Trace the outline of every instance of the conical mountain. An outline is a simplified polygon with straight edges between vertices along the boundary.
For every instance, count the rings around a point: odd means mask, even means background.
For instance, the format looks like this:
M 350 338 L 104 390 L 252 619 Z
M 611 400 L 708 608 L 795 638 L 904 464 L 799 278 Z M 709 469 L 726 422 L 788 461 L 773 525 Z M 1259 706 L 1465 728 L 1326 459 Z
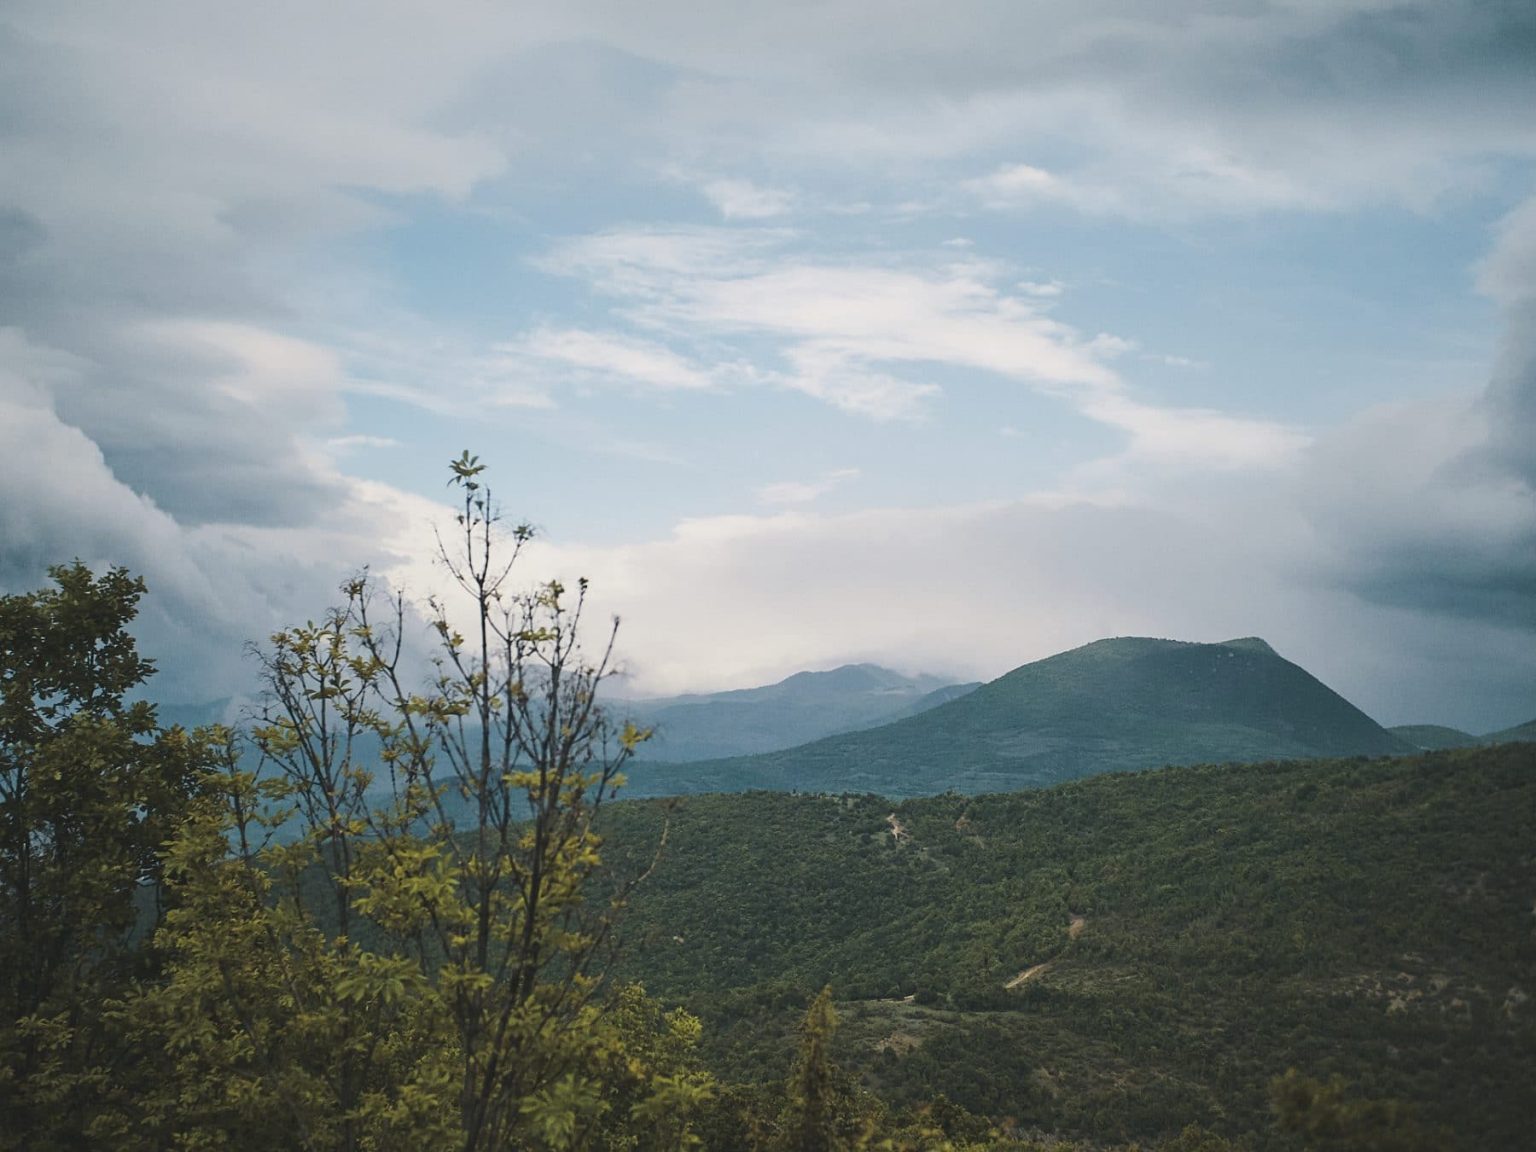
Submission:
M 1106 639 L 1024 666 L 930 711 L 878 727 L 760 756 L 636 770 L 631 782 L 640 793 L 732 791 L 754 788 L 876 792 L 894 796 L 1011 790 L 1101 773 L 1185 763 L 1403 754 L 1415 750 L 1257 637 L 1212 644 L 1141 638 Z

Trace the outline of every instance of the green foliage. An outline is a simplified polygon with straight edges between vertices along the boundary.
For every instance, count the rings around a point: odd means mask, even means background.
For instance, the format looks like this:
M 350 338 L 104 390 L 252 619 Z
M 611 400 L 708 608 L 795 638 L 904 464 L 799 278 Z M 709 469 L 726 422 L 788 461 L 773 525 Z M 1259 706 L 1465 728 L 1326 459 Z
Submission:
M 787 1085 L 787 1104 L 783 1127 L 783 1147 L 794 1152 L 841 1152 L 850 1147 L 857 1116 L 852 1114 L 850 1094 L 830 1055 L 830 1047 L 837 1023 L 830 987 L 825 987 L 811 1003 L 799 1027 L 800 1049 Z
M 0 597 L 0 1115 L 0 1147 L 50 1148 L 81 1140 L 114 1086 L 103 1001 L 153 969 L 154 956 L 143 944 L 159 908 L 160 846 L 178 824 L 193 794 L 201 765 L 200 746 L 181 731 L 160 732 L 151 706 L 126 700 L 153 672 L 127 630 L 145 586 L 119 568 L 97 577 L 79 561 L 49 570 L 54 587 L 27 594 Z
M 1351 1095 L 1347 1083 L 1337 1076 L 1325 1084 L 1291 1069 L 1271 1085 L 1271 1102 L 1282 1130 L 1298 1135 L 1311 1152 L 1439 1152 L 1452 1142 L 1449 1130 L 1431 1132 L 1420 1124 L 1414 1108 L 1397 1099 L 1365 1099 Z
M 426 688 L 407 684 L 402 665 L 409 606 L 379 593 L 365 575 L 344 584 L 345 603 L 321 620 L 275 634 L 262 654 L 269 699 L 251 735 L 262 769 L 247 772 L 233 743 L 210 779 L 210 798 L 172 839 L 167 865 L 178 904 L 158 938 L 169 959 L 166 977 L 126 1005 L 124 1019 L 172 1059 L 168 1075 L 143 1100 L 145 1147 L 360 1149 L 667 1149 L 692 1147 L 691 1118 L 713 1091 L 693 1056 L 699 1026 L 687 1013 L 664 1014 L 637 989 L 604 991 L 614 921 L 634 883 L 603 870 L 593 817 L 622 781 L 621 768 L 647 733 L 609 723 L 595 701 L 610 655 L 589 662 L 578 643 L 585 584 L 572 599 L 558 582 L 518 594 L 507 583 L 528 528 L 513 529 L 507 556 L 481 464 L 467 454 L 451 466 L 462 496 L 457 549 L 441 556 L 469 603 L 461 623 L 444 603 L 429 602 L 428 625 L 440 642 Z
M 670 807 L 667 858 L 630 908 L 627 972 L 664 999 L 680 998 L 705 1021 L 705 1053 L 724 1079 L 772 1084 L 785 1076 L 796 1046 L 795 1025 L 815 991 L 830 981 L 840 1004 L 836 1058 L 897 1109 L 920 1106 L 939 1091 L 979 1115 L 1101 1142 L 1172 1139 L 1194 1122 L 1227 1140 L 1252 1132 L 1271 1140 L 1266 1083 L 1290 1065 L 1355 1081 L 1364 1095 L 1417 1101 L 1429 1124 L 1448 1124 L 1474 1147 L 1518 1147 L 1536 1064 L 1536 940 L 1530 912 L 1536 877 L 1528 830 L 1536 825 L 1536 748 L 1514 745 L 1398 759 L 1183 768 L 1096 778 L 1037 792 L 903 801 L 767 793 L 690 797 Z M 624 803 L 604 813 L 609 857 L 655 839 L 661 805 Z M 1005 985 L 1036 965 L 1046 966 L 1010 990 Z

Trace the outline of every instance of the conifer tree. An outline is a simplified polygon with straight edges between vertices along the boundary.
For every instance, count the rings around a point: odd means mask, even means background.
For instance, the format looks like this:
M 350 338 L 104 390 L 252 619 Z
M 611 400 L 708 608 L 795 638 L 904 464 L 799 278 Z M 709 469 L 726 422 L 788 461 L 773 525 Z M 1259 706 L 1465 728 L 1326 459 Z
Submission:
M 840 1152 L 849 1146 L 844 1133 L 846 1093 L 829 1048 L 838 1023 L 829 985 L 822 990 L 810 1005 L 800 1025 L 800 1047 L 788 1084 L 784 1147 L 799 1152 Z

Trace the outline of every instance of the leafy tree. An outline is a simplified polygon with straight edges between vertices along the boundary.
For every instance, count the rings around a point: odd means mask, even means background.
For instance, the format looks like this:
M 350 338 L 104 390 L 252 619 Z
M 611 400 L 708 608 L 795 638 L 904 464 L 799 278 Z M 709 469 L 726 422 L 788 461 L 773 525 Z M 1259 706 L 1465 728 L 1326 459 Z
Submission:
M 90 1123 L 115 1077 L 100 1008 L 105 998 L 146 972 L 153 960 L 144 946 L 161 876 L 158 850 L 188 809 L 202 765 L 198 744 L 181 731 L 160 732 L 151 705 L 126 700 L 153 672 L 153 663 L 140 656 L 128 629 L 145 586 L 119 567 L 97 577 L 80 561 L 50 569 L 53 588 L 0 598 L 0 1115 L 0 1147 L 45 1148 L 70 1141 Z
M 599 684 L 611 669 L 612 631 L 599 658 L 586 658 L 579 642 L 586 585 L 572 597 L 559 582 L 517 593 L 509 580 L 530 528 L 503 533 L 478 460 L 466 454 L 451 465 L 461 500 L 452 547 L 441 545 L 441 559 L 468 603 L 462 618 L 438 599 L 425 606 L 437 649 L 426 688 L 409 685 L 404 656 L 413 611 L 399 595 L 387 596 L 365 575 L 344 584 L 345 603 L 318 622 L 280 632 L 260 654 L 269 700 L 252 734 L 261 769 L 246 769 L 232 746 L 216 780 L 221 802 L 201 810 L 170 849 L 181 902 L 161 936 L 171 960 L 170 979 L 134 1006 L 135 1019 L 176 1053 L 177 1070 L 150 1111 L 148 1131 L 225 1147 L 380 1148 L 674 1148 L 690 1146 L 688 1117 L 711 1090 L 690 1060 L 698 1025 L 685 1015 L 662 1015 L 637 989 L 614 996 L 604 986 L 615 918 L 646 869 L 619 882 L 603 870 L 593 816 L 621 784 L 624 763 L 648 732 L 611 725 L 596 701 Z

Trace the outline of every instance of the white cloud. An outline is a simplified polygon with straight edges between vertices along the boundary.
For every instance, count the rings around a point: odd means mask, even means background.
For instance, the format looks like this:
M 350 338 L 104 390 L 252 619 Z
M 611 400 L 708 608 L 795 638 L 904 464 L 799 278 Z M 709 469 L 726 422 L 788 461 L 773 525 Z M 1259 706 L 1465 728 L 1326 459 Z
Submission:
M 794 193 L 783 189 L 766 188 L 743 179 L 716 179 L 705 184 L 702 191 L 726 220 L 757 220 L 785 215 L 795 208 L 797 198 Z
M 663 345 L 612 334 L 573 329 L 541 329 L 506 350 L 525 354 L 541 360 L 567 365 L 602 379 L 648 386 L 665 390 L 698 390 L 711 388 L 716 383 L 710 374 Z
M 1141 359 L 1162 364 L 1168 367 L 1180 369 L 1202 369 L 1209 366 L 1204 362 L 1193 358 L 1177 355 L 1143 353 Z
M 325 440 L 325 447 L 334 452 L 343 453 L 358 449 L 389 449 L 401 447 L 401 442 L 393 438 L 363 434 L 355 434 L 338 437 L 333 437 Z
M 1497 226 L 1495 242 L 1488 254 L 1477 266 L 1477 286 L 1480 291 L 1507 309 L 1536 296 L 1536 196 L 1532 196 L 1507 213 Z
M 208 386 L 247 407 L 270 412 L 275 407 L 303 409 L 308 416 L 334 420 L 340 416 L 339 398 L 348 383 L 339 355 L 332 349 L 248 324 L 183 318 L 145 323 L 130 331 L 131 338 L 163 344 L 175 355 L 209 363 Z
M 758 501 L 765 505 L 788 505 L 810 503 L 825 495 L 846 481 L 857 478 L 861 471 L 856 468 L 843 468 L 826 473 L 820 479 L 813 481 L 786 481 L 773 483 L 760 487 L 756 493 Z
M 1235 416 L 1207 409 L 1151 406 L 1120 396 L 1101 394 L 1084 405 L 1084 414 L 1130 434 L 1130 444 L 1121 462 L 1144 463 L 1190 469 L 1271 469 L 1294 461 L 1311 440 L 1305 432 L 1278 423 Z
M 1044 282 L 1036 281 L 1020 281 L 1015 286 L 1017 290 L 1028 296 L 1036 298 L 1052 298 L 1061 296 L 1065 287 L 1060 281 L 1053 280 Z
M 1073 199 L 1071 191 L 1058 177 L 1043 169 L 1023 163 L 1002 165 L 986 175 L 965 181 L 962 187 L 990 207 L 1006 207 L 1032 202 Z
M 54 389 L 69 389 L 90 367 L 8 331 L 0 332 L 0 428 L 5 430 L 5 450 L 0 452 L 0 541 L 0 591 L 13 592 L 41 585 L 47 565 L 77 557 L 98 571 L 119 564 L 144 577 L 150 589 L 135 629 L 146 652 L 163 667 L 155 683 L 173 699 L 200 700 L 246 690 L 251 672 L 243 657 L 246 643 L 316 613 L 333 598 L 339 578 L 365 563 L 389 563 L 394 543 L 417 549 L 426 530 L 403 515 L 421 511 L 410 499 L 380 485 L 360 485 L 334 475 L 324 516 L 305 525 L 219 522 L 185 523 L 115 475 L 97 444 L 61 416 L 53 400 Z M 311 468 L 324 469 L 317 455 L 308 461 Z
M 1171 467 L 1271 467 L 1307 442 L 1304 434 L 1273 421 L 1132 399 L 1108 361 L 1136 350 L 1135 342 L 1105 332 L 1088 339 L 1042 310 L 1035 291 L 1001 288 L 1009 269 L 976 258 L 935 265 L 918 260 L 833 263 L 775 250 L 783 234 L 728 236 L 689 230 L 672 242 L 653 231 L 584 237 L 549 257 L 546 266 L 581 274 L 596 288 L 625 299 L 620 316 L 676 340 L 769 337 L 790 371 L 761 366 L 757 377 L 805 393 L 850 413 L 878 420 L 920 420 L 942 389 L 926 376 L 935 366 L 986 372 L 1012 379 L 1065 402 L 1090 419 L 1129 434 L 1126 459 Z
M 832 344 L 810 342 L 794 346 L 784 353 L 793 366 L 792 371 L 767 377 L 784 386 L 829 404 L 847 413 L 877 421 L 917 421 L 925 415 L 927 403 L 941 393 L 940 387 L 928 382 L 915 382 L 872 369 L 858 354 Z
M 1536 655 L 1509 630 L 1364 598 L 1335 581 L 1315 578 L 1328 564 L 1333 536 L 1319 537 L 1297 481 L 1317 482 L 1321 459 L 1307 457 L 1279 479 L 1195 499 L 1179 484 L 1131 504 L 1048 498 L 926 509 L 892 508 L 823 516 L 801 510 L 758 516 L 726 516 L 682 522 L 669 537 L 614 548 L 545 542 L 531 553 L 528 575 L 590 576 L 596 608 L 622 614 L 621 650 L 638 691 L 658 694 L 765 683 L 802 668 L 856 658 L 971 677 L 993 677 L 1016 665 L 1109 635 L 1144 635 L 1211 640 L 1259 634 L 1387 724 L 1429 719 L 1488 730 L 1530 709 L 1517 689 L 1522 675 L 1536 674 Z M 1481 699 L 1445 690 L 1447 666 L 1478 682 Z
M 1243 160 L 1223 142 L 1214 144 L 1187 137 L 1186 129 L 1160 124 L 1147 126 L 1143 135 L 1131 138 L 1119 122 L 1109 121 L 1101 125 L 1094 158 L 1071 173 L 1054 173 L 1026 164 L 1005 164 L 983 175 L 960 181 L 960 190 L 985 208 L 1002 211 L 1024 210 L 1051 205 L 1064 206 L 1090 215 L 1138 218 L 1186 215 L 1192 213 L 1243 214 L 1281 210 L 1322 210 L 1340 205 L 1343 192 L 1315 187 L 1289 170 Z
M 1135 350 L 1137 346 L 1135 342 L 1109 333 L 1100 333 L 1089 341 L 1087 346 L 1095 355 L 1108 359 L 1117 358 Z

